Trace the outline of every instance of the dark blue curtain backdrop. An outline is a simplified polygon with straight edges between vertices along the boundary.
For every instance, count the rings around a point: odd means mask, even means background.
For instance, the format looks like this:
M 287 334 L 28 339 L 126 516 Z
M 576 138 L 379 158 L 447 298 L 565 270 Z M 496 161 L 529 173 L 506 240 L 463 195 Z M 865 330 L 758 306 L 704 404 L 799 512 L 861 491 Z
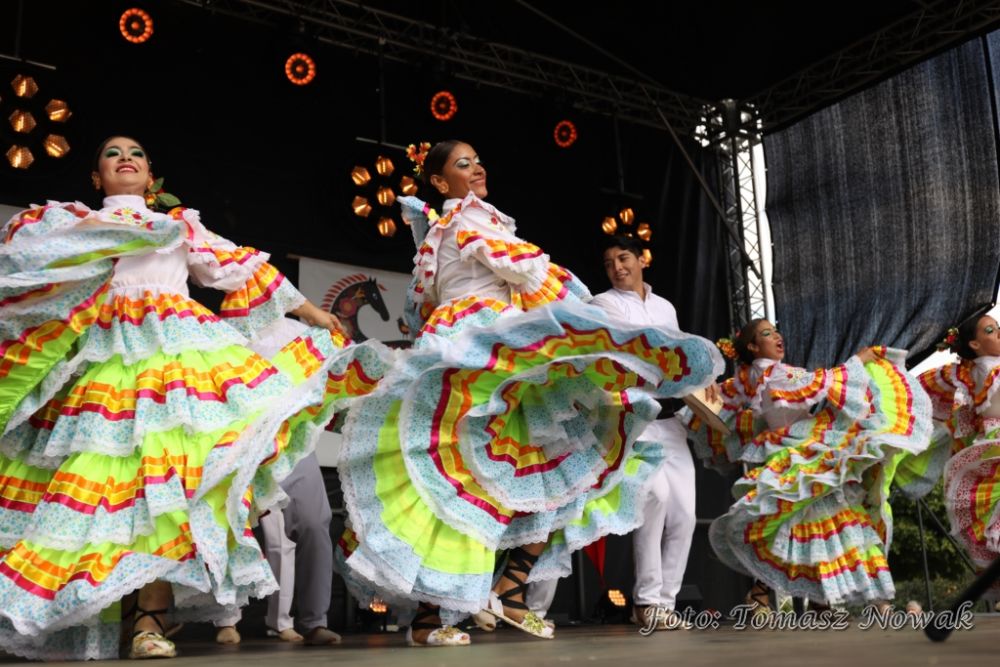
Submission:
M 778 323 L 786 338 L 790 362 L 812 367 L 837 364 L 867 344 L 884 344 L 910 349 L 912 361 L 928 352 L 948 327 L 978 306 L 993 301 L 1000 262 L 1000 199 L 993 77 L 999 68 L 997 34 L 967 43 L 818 113 L 785 130 L 764 138 L 768 193 L 766 205 L 774 244 L 774 290 Z

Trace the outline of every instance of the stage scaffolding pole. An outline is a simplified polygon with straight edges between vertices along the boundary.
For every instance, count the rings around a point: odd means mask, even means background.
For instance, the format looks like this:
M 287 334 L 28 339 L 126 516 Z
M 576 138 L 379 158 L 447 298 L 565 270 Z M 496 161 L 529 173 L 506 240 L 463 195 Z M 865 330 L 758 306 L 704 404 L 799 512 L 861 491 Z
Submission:
M 754 107 L 731 99 L 725 99 L 715 105 L 706 107 L 702 125 L 697 128 L 696 135 L 702 144 L 717 155 L 719 192 L 722 202 L 722 222 L 729 231 L 728 240 L 727 282 L 730 296 L 730 315 L 733 328 L 739 328 L 754 318 L 766 318 L 769 312 L 763 260 L 761 210 L 757 194 L 753 153 L 754 147 L 761 142 L 761 121 Z

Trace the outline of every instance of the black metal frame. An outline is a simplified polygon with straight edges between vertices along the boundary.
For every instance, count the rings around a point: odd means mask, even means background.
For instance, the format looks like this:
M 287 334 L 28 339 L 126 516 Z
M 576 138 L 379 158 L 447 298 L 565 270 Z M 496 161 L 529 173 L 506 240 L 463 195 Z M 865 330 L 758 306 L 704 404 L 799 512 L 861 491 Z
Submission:
M 752 319 L 767 316 L 766 288 L 762 258 L 760 204 L 756 187 L 752 150 L 761 140 L 761 121 L 755 107 L 727 99 L 706 108 L 696 136 L 702 144 L 717 154 L 719 192 L 723 207 L 723 223 L 730 231 L 728 242 L 727 280 L 730 296 L 730 320 L 733 327 L 740 328 Z
M 698 123 L 705 100 L 675 92 L 651 81 L 641 81 L 494 42 L 349 0 L 178 0 L 213 13 L 232 16 L 256 23 L 306 31 L 317 41 L 407 64 L 417 55 L 448 63 L 453 77 L 522 94 L 557 96 L 580 110 L 605 115 L 615 115 L 628 122 L 663 129 L 657 107 L 688 136 Z

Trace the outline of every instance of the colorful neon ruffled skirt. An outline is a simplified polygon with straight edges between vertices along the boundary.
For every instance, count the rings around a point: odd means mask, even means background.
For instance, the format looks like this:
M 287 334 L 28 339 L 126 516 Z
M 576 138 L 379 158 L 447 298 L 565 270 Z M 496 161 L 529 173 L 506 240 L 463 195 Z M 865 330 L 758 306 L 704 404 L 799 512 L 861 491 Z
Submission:
M 549 547 L 532 572 L 532 580 L 566 575 L 569 552 L 609 533 L 626 533 L 640 523 L 646 482 L 664 455 L 657 443 L 636 444 L 636 438 L 659 410 L 651 395 L 676 396 L 709 383 L 721 369 L 721 359 L 708 340 L 645 327 L 628 331 L 609 329 L 604 312 L 570 299 L 526 312 L 494 300 L 467 298 L 434 310 L 414 348 L 403 353 L 377 391 L 359 401 L 348 415 L 339 470 L 351 524 L 336 550 L 341 568 L 354 594 L 365 604 L 372 594 L 398 604 L 425 601 L 441 605 L 446 612 L 475 612 L 483 607 L 492 583 L 498 550 L 549 540 Z
M 953 535 L 961 542 L 976 567 L 984 569 L 1000 556 L 1000 420 L 987 418 L 983 435 L 949 459 L 944 472 L 946 505 Z M 1000 587 L 994 586 L 986 595 L 992 599 L 1000 599 Z
M 156 579 L 172 582 L 178 618 L 208 619 L 276 589 L 276 583 L 249 526 L 258 512 L 284 500 L 279 483 L 310 450 L 320 429 L 354 398 L 373 389 L 384 370 L 384 357 L 372 346 L 352 346 L 315 328 L 288 343 L 270 362 L 239 345 L 171 353 L 157 352 L 127 365 L 120 354 L 81 366 L 82 372 L 0 440 L 0 645 L 6 651 L 34 658 L 117 658 L 121 597 Z
M 822 407 L 813 417 L 795 422 L 790 427 L 758 436 L 777 451 L 737 482 L 733 492 L 738 501 L 710 527 L 710 539 L 716 553 L 727 566 L 750 575 L 788 593 L 833 604 L 894 598 L 895 591 L 886 559 L 892 532 L 892 521 L 887 499 L 896 464 L 903 456 L 924 451 L 930 436 L 930 406 L 925 392 L 901 369 L 884 358 L 863 366 L 855 359 L 848 362 L 842 405 Z

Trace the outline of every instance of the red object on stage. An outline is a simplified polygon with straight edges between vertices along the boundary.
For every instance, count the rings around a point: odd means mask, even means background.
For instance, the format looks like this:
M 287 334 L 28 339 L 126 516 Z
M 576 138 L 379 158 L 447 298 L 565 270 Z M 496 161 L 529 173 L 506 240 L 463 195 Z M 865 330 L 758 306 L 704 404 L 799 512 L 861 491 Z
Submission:
M 578 136 L 575 124 L 568 120 L 561 120 L 555 127 L 553 135 L 555 143 L 561 148 L 569 148 L 577 140 Z
M 120 16 L 119 27 L 121 35 L 128 41 L 135 44 L 145 43 L 153 35 L 153 22 L 151 16 L 143 10 L 138 8 L 132 8 L 127 10 Z
M 294 53 L 286 60 L 285 67 L 286 76 L 290 82 L 296 85 L 303 86 L 309 84 L 316 76 L 317 67 L 314 60 L 308 55 L 304 53 Z
M 604 537 L 584 547 L 583 551 L 594 565 L 598 572 L 602 588 L 604 587 L 604 572 L 606 549 L 606 538 Z
M 457 101 L 454 95 L 448 91 L 440 91 L 432 97 L 430 106 L 433 117 L 440 121 L 447 121 L 454 117 L 457 112 Z

